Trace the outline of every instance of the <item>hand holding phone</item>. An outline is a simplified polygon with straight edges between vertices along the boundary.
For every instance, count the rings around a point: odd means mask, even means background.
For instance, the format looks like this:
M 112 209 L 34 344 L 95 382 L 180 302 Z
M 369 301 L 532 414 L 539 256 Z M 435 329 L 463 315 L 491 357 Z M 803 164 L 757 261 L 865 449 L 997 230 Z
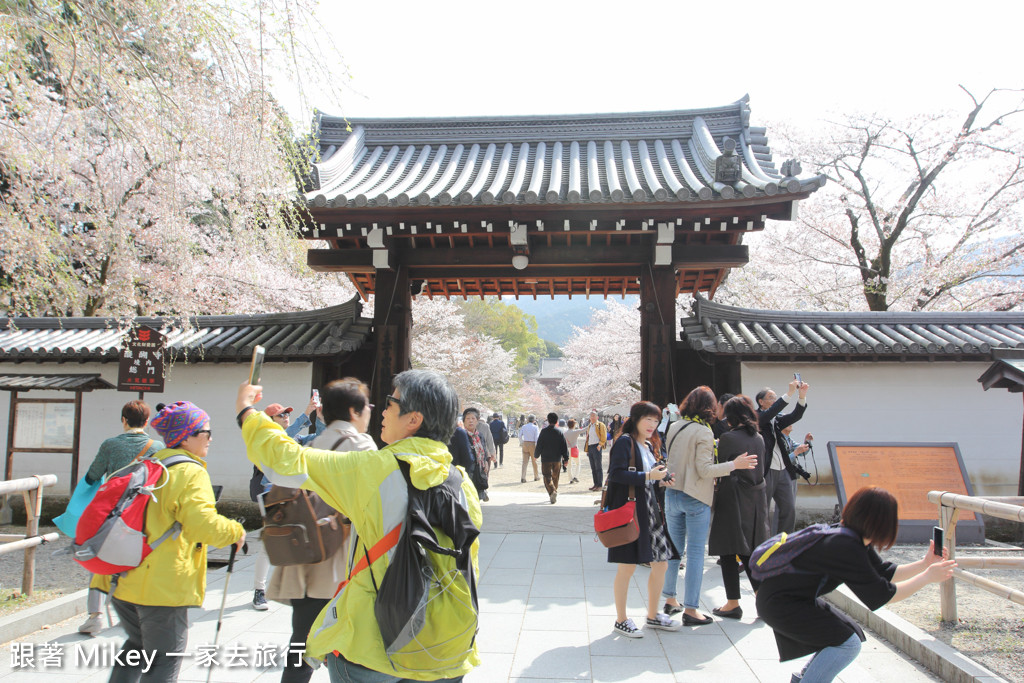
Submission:
M 933 554 L 940 557 L 943 555 L 944 533 L 943 527 L 935 526 L 933 529 L 933 546 L 932 550 Z
M 257 344 L 253 350 L 249 374 L 249 385 L 261 385 L 261 378 L 262 368 L 265 355 L 265 348 Z

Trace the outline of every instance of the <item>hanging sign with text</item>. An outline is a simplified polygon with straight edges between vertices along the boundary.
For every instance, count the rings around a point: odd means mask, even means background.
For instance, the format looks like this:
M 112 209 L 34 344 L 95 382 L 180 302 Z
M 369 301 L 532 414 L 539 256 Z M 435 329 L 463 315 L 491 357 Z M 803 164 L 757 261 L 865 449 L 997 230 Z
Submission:
M 158 331 L 148 327 L 136 327 L 130 331 L 120 355 L 117 391 L 154 392 L 164 392 L 164 335 Z

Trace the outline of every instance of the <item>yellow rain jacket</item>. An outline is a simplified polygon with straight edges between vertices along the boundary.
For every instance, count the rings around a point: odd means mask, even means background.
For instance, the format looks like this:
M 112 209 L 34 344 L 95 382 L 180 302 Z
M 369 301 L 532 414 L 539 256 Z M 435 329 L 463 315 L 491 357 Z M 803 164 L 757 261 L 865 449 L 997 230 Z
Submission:
M 394 458 L 409 462 L 411 482 L 421 490 L 444 483 L 452 459 L 446 445 L 430 439 L 412 437 L 400 440 L 379 451 L 334 452 L 300 446 L 286 435 L 283 429 L 262 413 L 253 411 L 247 414 L 243 423 L 242 434 L 247 446 L 247 457 L 277 485 L 304 488 L 315 492 L 333 507 L 349 518 L 358 537 L 356 547 L 369 549 L 405 519 L 408 495 L 406 482 Z M 375 591 L 370 573 L 380 582 L 393 554 L 393 549 L 374 562 L 369 568 L 353 576 L 351 582 L 333 598 L 311 627 L 306 649 L 307 656 L 320 659 L 333 652 L 356 664 L 380 672 L 392 671 L 374 615 Z M 481 663 L 476 643 L 460 667 L 422 674 L 402 672 L 403 677 L 418 680 L 461 677 Z M 480 528 L 482 524 L 482 513 L 476 490 L 465 471 L 459 468 L 471 519 Z M 478 576 L 479 539 L 470 548 L 474 572 Z M 439 530 L 437 537 L 447 543 L 449 539 Z M 454 558 L 447 558 L 454 570 Z
M 207 561 L 207 544 L 217 547 L 226 547 L 237 541 L 244 532 L 242 525 L 216 512 L 214 494 L 205 461 L 181 449 L 164 449 L 154 455 L 159 461 L 176 454 L 193 458 L 194 463 L 181 463 L 167 468 L 167 483 L 154 491 L 154 499 L 147 504 L 145 530 L 149 541 L 157 539 L 177 521 L 181 526 L 181 533 L 175 538 L 169 538 L 151 552 L 140 565 L 121 576 L 113 596 L 129 603 L 151 606 L 201 606 L 205 596 Z

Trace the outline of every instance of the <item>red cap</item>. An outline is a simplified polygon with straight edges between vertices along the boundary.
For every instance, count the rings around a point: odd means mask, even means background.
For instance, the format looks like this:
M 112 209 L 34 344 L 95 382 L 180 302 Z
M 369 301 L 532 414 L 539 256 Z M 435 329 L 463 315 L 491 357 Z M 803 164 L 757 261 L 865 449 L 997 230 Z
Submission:
M 288 414 L 293 411 L 293 407 L 285 407 L 277 403 L 268 405 L 264 411 L 264 413 L 269 417 L 273 417 L 280 414 Z

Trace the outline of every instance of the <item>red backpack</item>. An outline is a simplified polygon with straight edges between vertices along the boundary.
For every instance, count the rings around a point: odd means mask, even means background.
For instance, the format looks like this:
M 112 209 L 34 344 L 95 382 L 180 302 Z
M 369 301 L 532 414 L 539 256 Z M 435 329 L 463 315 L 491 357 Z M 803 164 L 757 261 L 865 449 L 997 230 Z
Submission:
M 167 483 L 167 469 L 177 464 L 196 461 L 185 455 L 174 455 L 161 461 L 151 456 L 137 460 L 113 474 L 100 488 L 79 519 L 71 552 L 73 559 L 93 574 L 112 575 L 137 567 L 160 543 L 181 533 L 181 525 L 177 522 L 152 543 L 148 543 L 145 534 L 146 509 L 150 499 L 156 500 L 155 492 Z

